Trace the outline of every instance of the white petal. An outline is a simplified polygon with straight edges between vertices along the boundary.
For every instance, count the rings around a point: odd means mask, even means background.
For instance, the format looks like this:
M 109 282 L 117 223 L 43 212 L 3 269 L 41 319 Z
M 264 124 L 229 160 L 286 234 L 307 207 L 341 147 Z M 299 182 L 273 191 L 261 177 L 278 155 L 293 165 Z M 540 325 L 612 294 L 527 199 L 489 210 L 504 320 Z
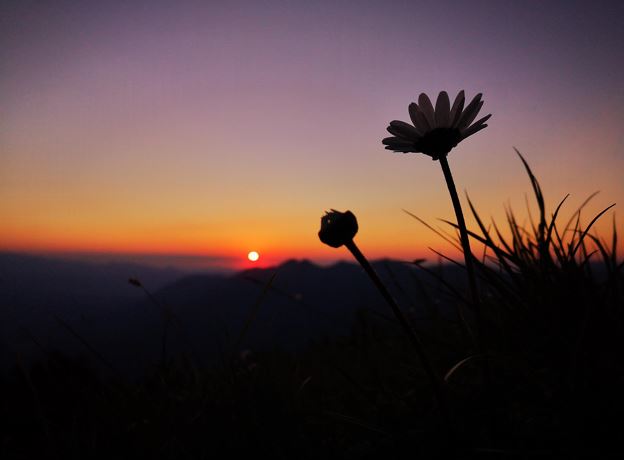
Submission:
M 397 120 L 393 120 L 395 121 L 390 122 L 390 127 L 397 132 L 399 136 L 407 138 L 418 140 L 421 136 L 418 130 L 413 126 L 407 123 Z
M 436 126 L 434 110 L 431 102 L 427 95 L 422 92 L 419 96 L 418 105 L 420 110 L 424 115 L 429 125 L 430 129 L 435 129 Z
M 477 94 L 463 112 L 456 126 L 455 127 L 460 131 L 464 129 L 469 126 L 472 121 L 474 120 L 480 109 L 483 104 L 483 101 L 480 101 L 481 94 Z
M 473 124 L 467 128 L 466 129 L 466 130 L 478 125 L 484 124 L 491 116 L 491 114 L 489 114 L 481 118 Z
M 418 153 L 421 151 L 415 148 L 397 148 L 393 149 L 389 147 L 386 147 L 387 150 L 393 150 L 394 152 L 401 153 Z
M 457 113 L 456 117 L 456 121 L 453 126 L 454 127 L 459 129 L 459 126 L 462 125 L 463 119 L 467 117 L 470 112 L 477 106 L 481 96 L 481 94 L 477 94 L 471 101 L 464 109 L 462 113 Z
M 414 127 L 421 137 L 427 130 L 422 128 L 422 122 L 419 116 L 419 111 L 418 107 L 416 103 L 411 103 L 408 108 L 409 113 Z
M 450 111 L 449 120 L 450 126 L 455 126 L 461 115 L 464 106 L 465 98 L 464 90 L 461 90 L 456 97 L 456 98 Z
M 463 132 L 462 132 L 461 136 L 461 140 L 463 140 L 488 126 L 487 124 L 474 124 Z
M 382 140 L 382 144 L 394 147 L 408 147 L 413 145 L 414 143 L 411 141 L 406 140 L 401 138 L 393 137 L 387 137 L 389 138 L 385 138 Z
M 424 114 L 421 109 L 418 105 L 413 103 L 412 106 L 412 110 L 416 116 L 416 120 L 415 127 L 423 134 L 432 129 L 432 128 Z
M 448 95 L 445 91 L 441 91 L 439 94 L 436 102 L 435 113 L 436 127 L 449 127 L 449 123 L 450 103 Z
M 400 129 L 391 125 L 387 127 L 387 131 L 398 139 L 402 139 L 409 142 L 413 142 L 411 136 Z

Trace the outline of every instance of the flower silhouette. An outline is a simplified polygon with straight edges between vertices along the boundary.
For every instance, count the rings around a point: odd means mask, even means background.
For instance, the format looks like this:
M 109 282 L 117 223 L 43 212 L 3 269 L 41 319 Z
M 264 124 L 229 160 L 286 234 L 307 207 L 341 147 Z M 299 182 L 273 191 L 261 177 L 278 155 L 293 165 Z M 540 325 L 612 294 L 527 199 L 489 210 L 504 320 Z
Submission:
M 461 205 L 447 157 L 451 149 L 465 139 L 488 126 L 484 123 L 491 117 L 491 113 L 472 124 L 483 104 L 481 93 L 477 94 L 464 109 L 465 96 L 463 90 L 458 93 L 452 106 L 445 90 L 439 93 L 435 108 L 426 94 L 421 93 L 417 103 L 409 104 L 409 112 L 413 125 L 397 120 L 391 122 L 387 129 L 394 137 L 385 138 L 382 142 L 388 150 L 405 153 L 414 152 L 429 155 L 434 160 L 439 160 L 451 199 L 457 220 L 461 243 L 477 327 L 477 346 L 478 354 L 484 354 L 483 333 L 483 325 L 480 300 L 468 233 Z M 489 366 L 486 358 L 483 369 L 486 386 L 490 386 Z
M 418 99 L 418 104 L 412 102 L 409 106 L 409 114 L 413 124 L 397 120 L 391 122 L 387 129 L 393 136 L 381 140 L 387 149 L 403 153 L 423 153 L 430 156 L 435 160 L 447 155 L 459 142 L 487 127 L 486 121 L 490 118 L 491 113 L 472 124 L 483 104 L 481 93 L 477 94 L 468 105 L 464 108 L 465 97 L 463 89 L 458 94 L 451 108 L 448 94 L 444 91 L 440 92 L 436 101 L 435 110 L 427 94 L 421 93 Z
M 331 212 L 326 212 L 321 219 L 321 228 L 318 234 L 321 241 L 326 244 L 332 247 L 337 248 L 352 241 L 358 230 L 358 225 L 356 217 L 351 211 L 341 212 L 332 209 Z
M 358 231 L 358 225 L 356 217 L 351 211 L 341 212 L 333 209 L 321 217 L 321 228 L 318 234 L 320 241 L 334 248 L 345 246 L 359 263 L 390 307 L 401 326 L 405 331 L 415 350 L 432 385 L 436 397 L 451 431 L 453 430 L 445 391 L 417 334 L 384 284 L 367 259 L 353 240 Z

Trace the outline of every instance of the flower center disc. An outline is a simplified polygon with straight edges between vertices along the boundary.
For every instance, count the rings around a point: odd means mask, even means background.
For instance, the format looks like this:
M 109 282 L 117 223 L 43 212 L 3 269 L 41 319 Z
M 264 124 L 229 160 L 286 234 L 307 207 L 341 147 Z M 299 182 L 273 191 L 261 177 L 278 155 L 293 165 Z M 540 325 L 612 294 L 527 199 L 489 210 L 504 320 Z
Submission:
M 451 128 L 437 128 L 426 133 L 422 138 L 419 143 L 421 149 L 425 154 L 430 155 L 435 159 L 447 154 L 457 145 L 460 140 L 460 133 L 457 129 Z

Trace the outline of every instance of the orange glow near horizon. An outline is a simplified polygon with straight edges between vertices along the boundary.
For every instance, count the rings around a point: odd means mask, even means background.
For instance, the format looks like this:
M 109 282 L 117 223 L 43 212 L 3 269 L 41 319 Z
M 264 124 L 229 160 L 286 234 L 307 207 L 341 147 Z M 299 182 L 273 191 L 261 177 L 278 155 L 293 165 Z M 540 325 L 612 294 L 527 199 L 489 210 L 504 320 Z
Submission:
M 320 263 L 326 263 L 338 260 L 351 260 L 351 256 L 345 248 L 329 248 L 320 242 L 316 234 L 320 218 L 320 213 L 317 219 L 310 219 L 303 225 L 285 225 L 273 227 L 274 221 L 255 226 L 256 233 L 247 234 L 239 230 L 215 232 L 214 228 L 188 227 L 184 232 L 181 228 L 167 232 L 167 226 L 157 231 L 125 228 L 120 223 L 117 232 L 113 226 L 97 229 L 93 228 L 50 231 L 26 231 L 10 233 L 11 225 L 0 229 L 1 250 L 49 255 L 94 254 L 123 258 L 129 255 L 150 256 L 161 256 L 161 260 L 173 260 L 177 257 L 187 257 L 199 261 L 206 259 L 205 265 L 215 264 L 230 269 L 264 268 L 278 265 L 287 259 L 307 259 Z M 461 259 L 461 253 L 437 235 L 409 216 L 397 210 L 392 221 L 386 216 L 376 223 L 367 213 L 359 214 L 360 231 L 355 241 L 370 260 L 388 258 L 407 261 L 422 258 L 436 262 L 441 259 L 432 249 L 439 251 L 450 258 Z M 612 215 L 606 214 L 594 227 L 595 233 L 610 241 L 613 221 Z M 261 256 L 257 261 L 250 260 L 250 252 L 243 252 L 243 247 L 249 247 L 250 240 Z M 435 227 L 451 235 L 451 228 L 430 217 L 426 220 Z M 595 206 L 583 216 L 586 224 L 597 211 L 599 207 Z M 563 212 L 559 222 L 564 223 L 575 208 L 570 204 L 567 214 Z M 624 256 L 624 246 L 620 238 L 618 249 L 619 257 Z M 439 216 L 453 221 L 450 204 L 446 215 Z M 516 211 L 520 221 L 526 221 L 526 213 Z M 469 228 L 477 229 L 475 222 L 468 216 Z M 473 243 L 474 252 L 480 255 L 482 248 Z M 502 224 L 503 234 L 508 235 Z
M 453 258 L 460 258 L 460 252 L 400 209 L 405 209 L 424 219 L 436 228 L 450 232 L 451 228 L 436 219 L 441 218 L 454 221 L 454 214 L 438 164 L 417 156 L 398 156 L 383 152 L 375 152 L 374 162 L 382 163 L 392 176 L 407 167 L 428 180 L 414 186 L 408 179 L 379 184 L 387 195 L 370 195 L 354 175 L 346 179 L 345 197 L 337 199 L 318 187 L 315 194 L 301 194 L 297 203 L 286 197 L 271 208 L 262 207 L 263 198 L 245 194 L 244 190 L 230 196 L 226 202 L 207 199 L 197 191 L 171 188 L 158 203 L 135 191 L 136 201 L 127 200 L 118 189 L 113 195 L 81 193 L 80 188 L 63 191 L 63 185 L 50 190 L 46 184 L 32 183 L 25 188 L 31 193 L 12 200 L 10 195 L 0 193 L 0 208 L 8 218 L 0 228 L 0 250 L 34 253 L 166 254 L 193 257 L 213 257 L 223 260 L 230 268 L 248 268 L 246 248 L 253 247 L 264 257 L 253 266 L 272 266 L 288 259 L 309 259 L 320 262 L 351 258 L 347 250 L 330 248 L 319 242 L 317 234 L 324 209 L 352 210 L 358 218 L 360 228 L 356 242 L 370 259 L 388 258 L 411 260 L 418 258 L 437 261 L 438 257 L 429 247 Z M 530 184 L 517 158 L 511 153 L 504 162 L 498 159 L 499 172 L 509 178 L 504 185 L 496 176 L 482 174 L 464 159 L 472 152 L 461 152 L 459 145 L 456 159 L 450 156 L 458 182 L 462 179 L 469 183 L 470 197 L 484 220 L 494 219 L 506 236 L 504 207 L 509 204 L 521 223 L 528 224 L 524 196 L 531 201 Z M 576 192 L 560 181 L 560 171 L 548 165 L 539 164 L 533 167 L 542 184 L 549 213 L 568 191 L 574 192 L 562 208 L 559 222 L 564 223 L 597 185 L 583 182 L 575 186 Z M 591 201 L 581 216 L 585 224 L 603 208 L 615 201 L 603 192 Z M 614 212 L 610 211 L 595 224 L 593 231 L 610 242 Z M 278 195 L 283 192 L 267 184 L 261 189 L 264 196 Z M 470 215 L 466 200 L 462 199 L 469 227 L 476 230 L 477 225 Z M 607 183 L 606 187 L 617 195 L 619 183 Z M 624 239 L 619 238 L 618 254 L 624 255 Z M 535 206 L 531 203 L 532 215 L 537 216 Z M 371 176 L 366 171 L 361 180 Z M 311 183 L 308 190 L 315 190 Z M 129 189 L 126 196 L 133 196 Z

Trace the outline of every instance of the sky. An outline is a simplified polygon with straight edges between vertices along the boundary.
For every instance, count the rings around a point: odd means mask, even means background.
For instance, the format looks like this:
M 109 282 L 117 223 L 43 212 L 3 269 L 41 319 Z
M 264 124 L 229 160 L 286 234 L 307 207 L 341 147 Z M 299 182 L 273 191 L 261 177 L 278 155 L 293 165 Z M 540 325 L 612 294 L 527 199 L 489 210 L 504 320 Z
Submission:
M 244 267 L 248 251 L 260 252 L 259 264 L 272 264 L 295 257 L 321 262 L 349 257 L 345 250 L 323 246 L 316 235 L 325 209 L 352 210 L 359 220 L 358 245 L 369 258 L 436 259 L 429 247 L 455 255 L 444 241 L 402 211 L 406 209 L 433 224 L 455 217 L 439 164 L 420 154 L 399 154 L 384 150 L 381 139 L 390 120 L 409 120 L 407 107 L 422 92 L 434 97 L 443 89 L 452 97 L 463 88 L 467 98 L 483 92 L 483 114 L 492 113 L 488 128 L 459 144 L 448 156 L 461 195 L 466 191 L 484 218 L 504 222 L 506 205 L 524 219 L 530 184 L 513 147 L 522 151 L 541 183 L 550 213 L 567 193 L 571 194 L 561 214 L 566 220 L 590 193 L 600 191 L 582 214 L 585 223 L 607 205 L 618 203 L 597 225 L 596 232 L 608 237 L 614 216 L 623 233 L 624 179 L 624 3 L 617 1 L 323 1 L 18 1 L 1 2 L 0 26 L 0 251 L 121 257 L 133 255 L 171 261 L 193 260 L 207 266 Z

